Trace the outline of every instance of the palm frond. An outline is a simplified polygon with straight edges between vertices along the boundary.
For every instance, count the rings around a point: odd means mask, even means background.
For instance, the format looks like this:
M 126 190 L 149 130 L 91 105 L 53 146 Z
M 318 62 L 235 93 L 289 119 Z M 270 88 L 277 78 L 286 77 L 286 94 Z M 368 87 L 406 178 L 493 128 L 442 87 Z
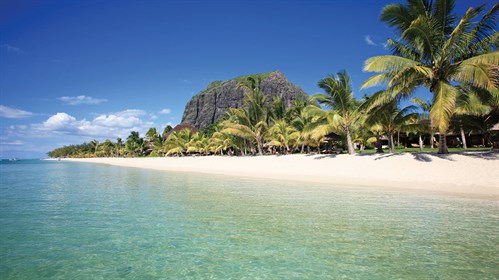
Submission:
M 432 122 L 433 126 L 437 128 L 440 133 L 446 133 L 449 125 L 450 119 L 455 110 L 455 106 L 457 93 L 457 89 L 451 85 L 444 82 L 440 82 L 435 85 L 434 91 L 434 96 L 433 103 L 432 107 L 430 111 L 430 115 Z
M 378 56 L 372 57 L 366 60 L 364 67 L 364 71 L 373 72 L 388 72 L 390 71 L 397 72 L 409 67 L 415 67 L 419 65 L 419 62 L 411 59 L 397 56 L 385 55 L 387 56 Z
M 470 39 L 466 40 L 466 33 L 471 25 L 471 21 L 480 11 L 480 9 L 469 8 L 458 24 L 451 33 L 449 38 L 444 42 L 441 53 L 442 52 L 444 56 L 448 56 L 453 53 L 458 52 L 462 53 L 464 51 L 460 50 L 470 44 L 469 43 Z M 459 41 L 464 41 L 464 44 Z
M 450 77 L 451 79 L 459 82 L 463 84 L 471 84 L 479 88 L 490 90 L 497 89 L 499 86 L 499 67 L 495 65 L 480 63 L 466 63 L 462 62 Z

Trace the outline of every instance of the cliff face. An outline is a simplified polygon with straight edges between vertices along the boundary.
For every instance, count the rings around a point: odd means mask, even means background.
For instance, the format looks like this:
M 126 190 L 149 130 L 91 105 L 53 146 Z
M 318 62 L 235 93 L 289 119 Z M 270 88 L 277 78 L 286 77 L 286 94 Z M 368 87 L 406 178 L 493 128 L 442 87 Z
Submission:
M 245 78 L 243 76 L 235 79 L 221 82 L 219 81 L 211 83 L 208 88 L 193 97 L 187 104 L 185 108 L 182 120 L 182 124 L 188 124 L 200 129 L 204 128 L 214 123 L 224 117 L 229 108 L 239 108 L 243 106 L 245 95 L 244 89 L 240 86 L 238 81 Z M 299 87 L 289 82 L 285 76 L 280 71 L 275 71 L 268 74 L 260 74 L 259 76 L 263 78 L 259 87 L 263 95 L 267 96 L 267 101 L 271 100 L 273 96 L 279 96 L 285 100 L 287 106 L 291 106 L 295 99 L 307 98 L 307 94 Z

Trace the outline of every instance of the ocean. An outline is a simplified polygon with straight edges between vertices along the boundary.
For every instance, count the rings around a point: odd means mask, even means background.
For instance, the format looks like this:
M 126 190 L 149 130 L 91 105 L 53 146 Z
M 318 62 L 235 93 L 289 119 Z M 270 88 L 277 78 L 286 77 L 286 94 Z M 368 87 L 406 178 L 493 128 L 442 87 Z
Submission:
M 495 200 L 419 191 L 335 186 L 148 170 L 84 163 L 32 160 L 0 162 L 0 279 L 307 279 L 499 279 L 499 203 Z

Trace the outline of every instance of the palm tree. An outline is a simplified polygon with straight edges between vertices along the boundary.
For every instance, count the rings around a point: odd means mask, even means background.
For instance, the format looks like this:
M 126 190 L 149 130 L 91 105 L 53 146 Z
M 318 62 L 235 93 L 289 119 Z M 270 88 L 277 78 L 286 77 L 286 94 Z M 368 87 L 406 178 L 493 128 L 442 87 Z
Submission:
M 310 147 L 317 146 L 317 142 L 326 134 L 319 135 L 314 138 L 314 133 L 317 126 L 324 123 L 324 119 L 323 110 L 317 106 L 312 105 L 308 105 L 305 107 L 297 108 L 295 107 L 290 115 L 295 117 L 289 122 L 293 128 L 297 133 L 295 146 L 296 145 L 301 147 L 300 152 L 304 154 L 305 146 L 309 152 Z
M 359 108 L 359 104 L 353 96 L 349 76 L 345 70 L 344 71 L 337 73 L 337 78 L 333 75 L 328 76 L 318 82 L 318 86 L 326 91 L 326 94 L 318 94 L 313 96 L 315 100 L 331 109 L 327 115 L 328 124 L 321 127 L 321 130 L 324 135 L 334 131 L 346 135 L 348 151 L 351 155 L 355 154 L 351 133 L 352 133 L 352 129 L 357 123 L 360 120 L 361 112 L 357 110 Z
M 269 141 L 267 145 L 276 147 L 284 149 L 284 154 L 288 154 L 291 148 L 297 141 L 299 137 L 299 134 L 294 127 L 289 124 L 284 120 L 277 120 L 274 124 L 268 131 L 268 137 Z
M 99 144 L 99 141 L 98 141 L 94 139 L 89 143 L 90 145 L 92 154 L 95 156 L 96 155 Z
M 115 146 L 116 150 L 116 154 L 119 158 L 121 155 L 121 154 L 123 146 L 123 140 L 121 138 L 117 138 L 116 144 Z
M 465 149 L 467 149 L 467 145 L 464 128 L 466 125 L 473 124 L 471 125 L 473 128 L 474 119 L 479 118 L 488 114 L 492 111 L 493 108 L 494 99 L 481 100 L 479 95 L 479 91 L 477 91 L 471 87 L 460 87 L 459 94 L 456 103 L 455 114 L 451 121 L 451 127 L 455 129 L 460 131 L 462 146 Z M 487 101 L 492 101 L 492 103 L 487 104 Z
M 128 153 L 133 156 L 137 156 L 142 155 L 142 153 L 144 149 L 144 139 L 139 136 L 139 132 L 135 131 L 131 131 L 130 135 L 127 138 L 125 145 L 125 147 Z
M 186 152 L 189 153 L 198 153 L 204 155 L 208 155 L 211 149 L 210 146 L 210 138 L 207 138 L 203 133 L 199 133 L 199 132 L 194 135 L 187 145 L 187 148 Z
M 183 130 L 175 131 L 170 134 L 168 138 L 165 140 L 163 148 L 166 156 L 176 154 L 174 155 L 184 156 L 184 153 L 187 153 L 188 145 L 192 138 L 192 131 L 189 129 L 181 129 Z
M 422 112 L 419 115 L 419 120 L 418 124 L 415 128 L 417 127 L 420 140 L 420 148 L 422 152 L 422 148 L 423 149 L 421 141 L 422 141 L 421 134 L 421 132 L 430 134 L 430 148 L 433 149 L 434 147 L 434 138 L 435 130 L 432 124 L 430 119 L 431 101 L 424 101 L 421 99 L 416 97 L 411 99 L 411 102 L 415 104 L 419 107 Z M 425 123 L 429 121 L 430 123 L 429 124 Z
M 394 149 L 394 134 L 403 130 L 413 123 L 412 121 L 416 119 L 418 114 L 415 113 L 416 107 L 411 105 L 406 107 L 402 109 L 398 109 L 396 102 L 391 102 L 386 104 L 375 107 L 368 111 L 368 115 L 366 119 L 366 123 L 373 125 L 377 124 L 381 126 L 381 130 L 385 133 L 388 138 L 388 142 L 389 152 L 392 153 Z
M 265 96 L 260 92 L 257 81 L 256 81 L 250 77 L 248 80 L 249 85 L 242 85 L 247 90 L 245 102 L 245 107 L 241 108 L 231 108 L 228 112 L 228 120 L 222 123 L 226 127 L 222 132 L 239 137 L 240 137 L 249 141 L 255 141 L 257 146 L 258 154 L 263 156 L 263 138 L 268 128 L 268 109 L 265 103 Z
M 234 136 L 224 133 L 220 131 L 215 131 L 209 141 L 211 144 L 210 150 L 215 154 L 220 153 L 220 155 L 224 155 L 224 151 L 226 151 L 230 149 L 231 148 L 235 148 L 236 146 L 234 140 Z
M 481 89 L 490 90 L 497 89 L 499 81 L 498 76 L 499 52 L 493 50 L 497 47 L 498 34 L 495 30 L 496 15 L 499 5 L 497 4 L 476 23 L 472 20 L 483 11 L 484 5 L 477 8 L 469 8 L 458 24 L 454 26 L 456 16 L 451 13 L 455 1 L 449 0 L 423 1 L 408 1 L 408 5 L 400 4 L 387 5 L 383 10 L 381 20 L 386 22 L 397 30 L 400 35 L 399 40 L 388 39 L 387 45 L 391 47 L 394 55 L 377 56 L 368 59 L 365 63 L 364 70 L 379 73 L 365 81 L 362 88 L 383 84 L 387 85 L 388 89 L 375 96 L 377 104 L 383 104 L 412 95 L 415 89 L 420 86 L 427 87 L 433 96 L 433 104 L 430 111 L 430 116 L 432 123 L 439 132 L 439 153 L 448 153 L 445 140 L 445 135 L 449 126 L 450 120 L 454 112 L 458 91 L 456 84 L 471 85 Z

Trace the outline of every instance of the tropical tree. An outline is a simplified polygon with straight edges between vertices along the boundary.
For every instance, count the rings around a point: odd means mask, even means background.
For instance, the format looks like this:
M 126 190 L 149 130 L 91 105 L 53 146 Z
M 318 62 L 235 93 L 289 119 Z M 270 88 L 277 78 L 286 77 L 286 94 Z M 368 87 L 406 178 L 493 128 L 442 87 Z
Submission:
M 467 150 L 467 144 L 465 134 L 465 127 L 467 127 L 469 131 L 478 129 L 481 130 L 482 125 L 475 125 L 476 120 L 480 120 L 480 118 L 489 114 L 493 109 L 496 102 L 495 98 L 491 98 L 483 101 L 480 97 L 480 93 L 468 86 L 469 87 L 461 87 L 456 102 L 455 114 L 450 123 L 451 128 L 460 132 L 462 147 Z M 483 133 L 487 133 L 487 128 Z
M 91 151 L 94 156 L 96 155 L 97 149 L 99 145 L 99 141 L 94 139 L 93 140 L 89 142 L 90 148 L 91 146 Z
M 328 76 L 318 82 L 318 86 L 325 90 L 326 94 L 317 94 L 313 96 L 313 98 L 330 109 L 332 109 L 326 114 L 327 124 L 319 127 L 315 135 L 325 135 L 332 132 L 340 133 L 346 136 L 348 151 L 351 155 L 355 154 L 352 138 L 352 129 L 358 123 L 362 116 L 362 112 L 358 110 L 359 106 L 359 102 L 354 99 L 349 76 L 345 70 L 341 72 L 338 72 L 336 77 L 333 75 Z
M 96 156 L 99 157 L 108 157 L 113 155 L 114 145 L 109 139 L 106 139 L 104 142 L 99 145 L 96 151 Z
M 204 155 L 208 155 L 211 150 L 210 145 L 210 138 L 206 137 L 203 133 L 195 133 L 187 145 L 187 149 L 186 152 L 189 153 L 198 153 Z
M 130 135 L 127 138 L 127 140 L 125 144 L 125 148 L 128 154 L 132 156 L 138 156 L 142 155 L 144 148 L 144 139 L 140 137 L 139 132 L 135 131 L 131 131 Z
M 270 140 L 267 143 L 268 146 L 277 147 L 283 150 L 284 154 L 288 154 L 292 146 L 298 141 L 299 135 L 295 128 L 286 122 L 286 121 L 282 119 L 275 122 L 273 126 L 269 128 L 267 138 Z
M 425 101 L 419 98 L 415 97 L 410 101 L 420 108 L 421 112 L 419 113 L 418 120 L 418 124 L 412 127 L 416 129 L 419 136 L 420 147 L 421 151 L 423 150 L 422 133 L 428 133 L 430 136 L 430 148 L 433 149 L 434 147 L 434 138 L 435 130 L 431 122 L 430 115 L 431 105 L 431 101 Z
M 234 140 L 234 136 L 231 135 L 227 133 L 224 133 L 220 131 L 215 131 L 212 135 L 209 141 L 210 141 L 211 145 L 210 146 L 211 151 L 216 154 L 220 152 L 220 155 L 224 155 L 224 151 L 227 151 L 232 148 L 236 148 L 237 146 Z
M 398 109 L 397 102 L 391 102 L 386 104 L 375 107 L 368 111 L 367 117 L 365 121 L 369 124 L 374 125 L 378 124 L 387 137 L 388 141 L 389 152 L 392 153 L 394 150 L 394 134 L 404 130 L 414 123 L 418 116 L 416 112 L 416 107 L 411 105 L 406 107 L 402 109 Z
M 116 152 L 116 154 L 119 158 L 122 154 L 123 144 L 123 140 L 121 138 L 117 138 L 116 144 L 115 146 Z
M 162 146 L 162 139 L 161 135 L 157 132 L 156 128 L 152 127 L 146 132 L 145 143 L 145 153 L 146 155 L 157 156 Z
M 181 130 L 175 131 L 171 133 L 164 143 L 163 150 L 166 156 L 175 155 L 184 156 L 187 151 L 188 147 L 193 135 L 190 129 L 186 128 Z
M 231 108 L 228 112 L 228 119 L 222 123 L 226 127 L 222 132 L 242 138 L 251 142 L 255 140 L 259 156 L 264 154 L 263 153 L 264 136 L 268 128 L 268 109 L 265 103 L 265 97 L 260 91 L 258 82 L 250 77 L 247 83 L 242 85 L 246 90 L 245 106 L 242 108 Z
M 406 4 L 394 4 L 386 6 L 382 11 L 381 20 L 387 23 L 399 33 L 399 40 L 389 39 L 386 45 L 392 48 L 393 55 L 378 56 L 370 58 L 365 62 L 364 71 L 379 72 L 363 83 L 362 88 L 383 84 L 387 84 L 387 90 L 375 95 L 376 103 L 381 104 L 411 96 L 416 88 L 421 86 L 428 88 L 433 97 L 430 115 L 432 123 L 439 132 L 439 153 L 448 153 L 445 135 L 448 129 L 451 117 L 454 113 L 458 92 L 457 84 L 468 85 L 489 91 L 497 89 L 499 81 L 498 74 L 499 54 L 496 50 L 499 36 L 495 29 L 496 16 L 499 5 L 497 4 L 478 21 L 473 20 L 483 11 L 484 5 L 477 8 L 470 8 L 456 25 L 456 16 L 451 12 L 456 1 L 450 0 L 441 0 L 431 1 L 423 0 L 421 1 L 410 1 Z

